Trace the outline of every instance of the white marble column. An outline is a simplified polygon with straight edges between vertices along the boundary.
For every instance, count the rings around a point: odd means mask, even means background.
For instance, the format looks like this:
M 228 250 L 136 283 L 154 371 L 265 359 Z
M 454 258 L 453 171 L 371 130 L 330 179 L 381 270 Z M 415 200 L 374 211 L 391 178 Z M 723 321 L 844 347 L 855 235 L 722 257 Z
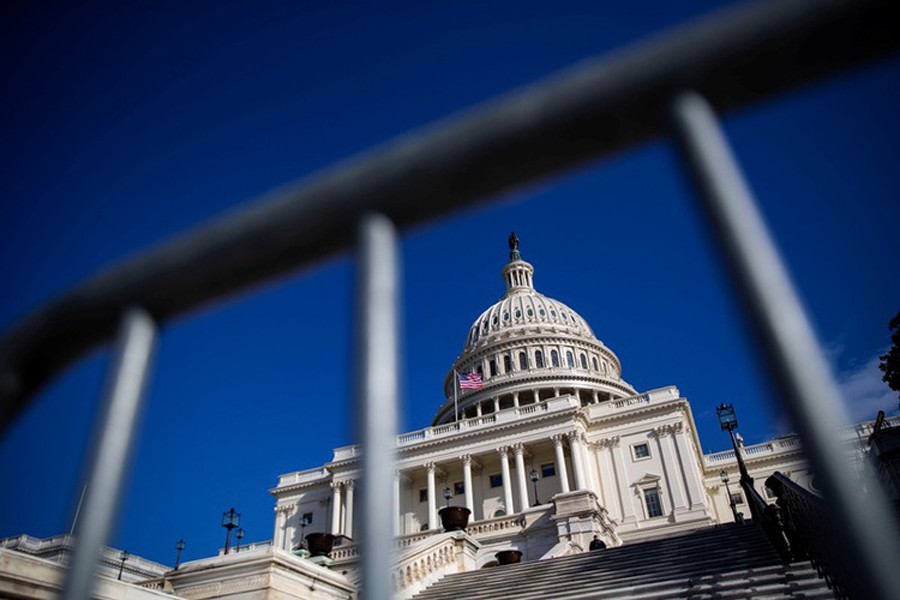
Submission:
M 674 426 L 674 439 L 680 465 L 684 474 L 688 500 L 692 508 L 702 507 L 706 504 L 703 484 L 699 474 L 700 468 L 694 459 L 689 436 L 691 431 L 680 422 Z
M 400 482 L 401 474 L 397 471 L 394 472 L 393 491 L 393 531 L 395 536 L 401 535 L 400 526 L 401 517 L 400 512 Z
M 513 450 L 515 459 L 518 488 L 519 504 L 520 512 L 523 512 L 529 508 L 529 504 L 527 483 L 524 460 L 524 446 L 520 443 L 513 444 Z
M 606 499 L 606 495 L 604 491 L 604 481 L 605 477 L 603 471 L 602 460 L 600 456 L 601 448 L 597 443 L 588 443 L 587 448 L 592 470 L 594 468 L 593 489 L 597 496 L 600 505 L 609 510 Z
M 570 453 L 572 458 L 575 481 L 575 486 L 576 490 L 581 490 L 586 489 L 586 484 L 584 471 L 582 445 L 580 432 L 569 432 L 568 435 L 570 447 Z
M 332 534 L 337 535 L 341 533 L 340 527 L 341 521 L 341 510 L 342 506 L 341 493 L 341 488 L 342 484 L 337 482 L 331 481 L 331 487 L 333 491 L 332 498 L 332 521 L 331 530 Z
M 434 530 L 438 529 L 436 502 L 435 463 L 427 463 L 425 467 L 427 471 L 427 484 L 428 522 L 429 530 Z
M 275 529 L 273 540 L 277 548 L 278 547 L 284 549 L 286 548 L 286 523 L 288 506 L 277 506 L 275 509 L 276 514 Z
M 353 510 L 354 488 L 354 480 L 350 480 L 345 483 L 345 508 L 343 533 L 348 537 L 353 538 Z
M 656 436 L 663 467 L 663 473 L 670 497 L 673 511 L 681 511 L 687 508 L 676 462 L 675 449 L 671 437 L 672 430 L 670 425 L 666 425 L 655 428 L 654 433 Z
M 296 503 L 286 508 L 285 523 L 286 527 L 285 536 L 286 541 L 284 546 L 286 550 L 291 551 L 296 531 L 296 527 L 294 523 L 290 518 L 297 512 L 298 506 Z
M 554 444 L 555 453 L 557 465 L 557 474 L 560 480 L 561 490 L 562 493 L 566 493 L 570 491 L 568 479 L 568 475 L 565 458 L 562 445 L 562 440 L 563 436 L 560 434 L 556 434 L 551 437 Z
M 508 457 L 508 447 L 504 446 L 498 449 L 500 456 L 502 477 L 503 483 L 503 489 L 506 514 L 513 514 L 515 510 L 513 503 L 512 487 Z
M 471 512 L 470 517 L 473 521 L 475 520 L 474 507 L 474 502 L 472 478 L 472 459 L 470 455 L 465 455 L 461 457 L 463 464 L 464 486 L 465 501 L 465 505 Z
M 617 436 L 609 440 L 609 444 L 616 481 L 623 517 L 623 521 L 635 521 L 634 504 L 629 494 L 628 483 L 625 476 L 626 468 L 620 445 L 620 440 Z

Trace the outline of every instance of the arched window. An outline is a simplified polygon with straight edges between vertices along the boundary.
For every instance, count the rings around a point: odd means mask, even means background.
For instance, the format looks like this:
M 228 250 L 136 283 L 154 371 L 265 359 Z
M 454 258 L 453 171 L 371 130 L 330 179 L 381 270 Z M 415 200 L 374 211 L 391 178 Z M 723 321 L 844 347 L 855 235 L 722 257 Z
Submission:
M 476 369 L 476 370 L 479 375 L 483 375 L 483 368 L 481 364 L 479 364 Z
M 520 370 L 524 370 L 528 369 L 527 353 L 523 352 L 519 352 L 519 366 Z
M 497 375 L 497 366 L 496 361 L 492 359 L 489 363 L 489 368 L 490 376 L 493 376 L 492 377 Z
M 551 350 L 551 366 L 554 367 L 559 367 L 560 365 L 558 352 L 555 350 Z
M 537 368 L 543 368 L 544 366 L 543 355 L 541 350 L 536 350 L 535 353 L 535 363 Z
M 588 368 L 587 361 L 585 354 L 581 354 L 580 357 L 581 368 L 585 370 L 589 369 Z
M 504 355 L 503 359 L 504 365 L 504 373 L 508 373 L 512 371 L 512 364 L 511 357 L 508 355 Z
M 598 362 L 596 357 L 592 357 L 593 367 L 595 371 L 599 371 L 599 367 Z
M 568 368 L 574 368 L 575 366 L 573 353 L 570 351 L 566 351 L 566 360 Z

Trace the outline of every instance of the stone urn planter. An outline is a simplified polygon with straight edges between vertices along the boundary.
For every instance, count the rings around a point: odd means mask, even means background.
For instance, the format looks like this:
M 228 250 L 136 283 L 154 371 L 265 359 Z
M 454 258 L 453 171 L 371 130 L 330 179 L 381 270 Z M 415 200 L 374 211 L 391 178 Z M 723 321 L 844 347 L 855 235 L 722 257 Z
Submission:
M 519 563 L 521 562 L 522 552 L 517 550 L 505 550 L 496 553 L 495 556 L 498 562 L 498 565 L 503 565 Z
M 311 556 L 328 556 L 332 550 L 334 543 L 334 535 L 327 533 L 311 533 L 306 536 L 307 549 Z
M 449 506 L 439 510 L 439 514 L 444 531 L 465 531 L 471 511 L 467 507 L 453 506 Z

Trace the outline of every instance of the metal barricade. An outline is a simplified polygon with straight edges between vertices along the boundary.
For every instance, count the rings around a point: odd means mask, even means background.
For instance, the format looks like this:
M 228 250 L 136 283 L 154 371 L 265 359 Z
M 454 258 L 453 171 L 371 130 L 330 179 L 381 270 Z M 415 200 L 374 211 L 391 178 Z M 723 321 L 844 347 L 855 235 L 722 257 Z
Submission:
M 155 325 L 212 300 L 352 248 L 356 240 L 361 268 L 357 304 L 357 414 L 364 415 L 359 428 L 364 448 L 363 489 L 384 489 L 391 475 L 397 400 L 397 256 L 394 230 L 437 219 L 509 189 L 542 179 L 646 140 L 673 132 L 738 292 L 774 384 L 802 436 L 834 517 L 848 533 L 846 555 L 861 575 L 860 598 L 900 597 L 893 561 L 900 553 L 894 529 L 875 497 L 859 498 L 842 460 L 827 441 L 843 419 L 837 389 L 786 271 L 714 116 L 885 55 L 900 46 L 898 11 L 892 2 L 872 0 L 790 1 L 756 3 L 725 11 L 622 50 L 398 140 L 266 197 L 242 212 L 224 217 L 101 273 L 17 323 L 0 341 L 0 425 L 7 428 L 35 391 L 86 352 L 121 331 L 118 360 L 112 372 L 90 472 L 91 481 L 65 597 L 87 597 L 97 553 L 113 521 L 155 338 Z M 390 594 L 391 534 L 379 493 L 365 493 L 362 559 L 364 597 L 387 598 Z

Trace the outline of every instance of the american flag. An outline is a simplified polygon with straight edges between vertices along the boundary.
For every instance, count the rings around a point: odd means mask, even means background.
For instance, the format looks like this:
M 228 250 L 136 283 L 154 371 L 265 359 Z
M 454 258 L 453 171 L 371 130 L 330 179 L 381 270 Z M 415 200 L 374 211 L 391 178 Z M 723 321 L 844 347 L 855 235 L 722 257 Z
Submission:
M 461 390 L 470 389 L 483 389 L 482 376 L 478 373 L 457 373 L 459 380 L 459 385 Z

